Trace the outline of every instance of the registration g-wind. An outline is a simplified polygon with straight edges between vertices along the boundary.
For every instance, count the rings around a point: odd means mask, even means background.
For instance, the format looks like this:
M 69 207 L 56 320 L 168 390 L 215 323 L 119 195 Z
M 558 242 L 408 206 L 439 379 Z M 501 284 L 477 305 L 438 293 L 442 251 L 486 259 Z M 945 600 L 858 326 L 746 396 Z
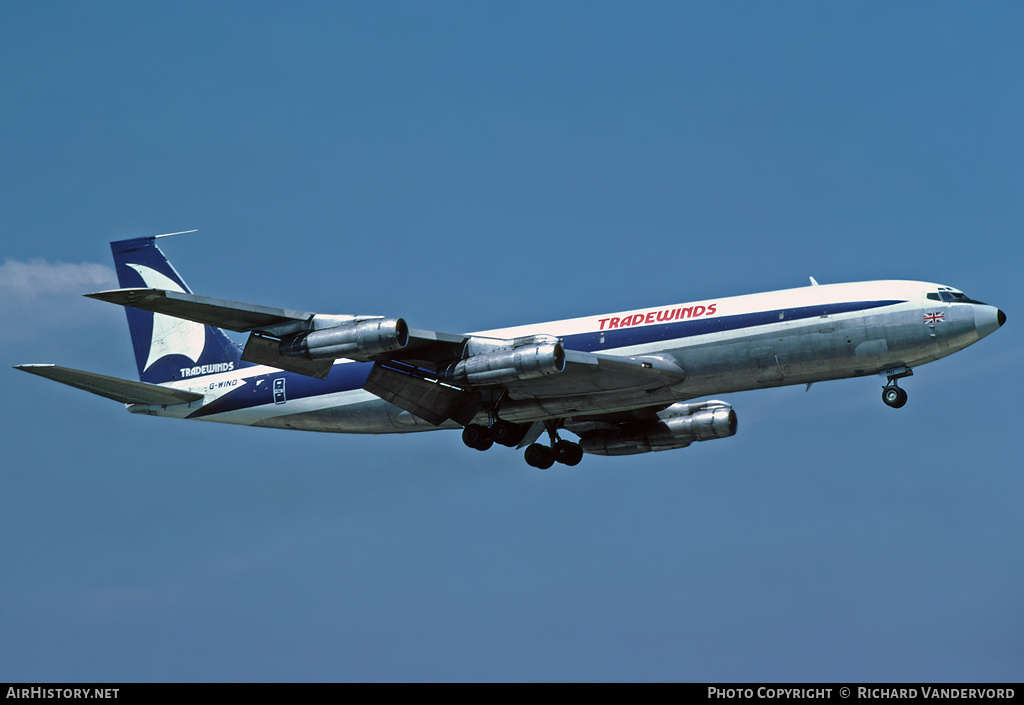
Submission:
M 873 375 L 887 377 L 881 400 L 895 409 L 907 403 L 907 392 L 897 384 L 915 368 L 961 350 L 997 330 L 1007 319 L 1003 312 L 946 285 L 913 281 L 880 281 L 819 285 L 773 292 L 675 304 L 474 333 L 454 334 L 413 328 L 400 317 L 324 314 L 232 302 L 194 295 L 157 246 L 156 236 L 111 242 L 120 289 L 87 295 L 125 308 L 141 381 L 126 380 L 52 365 L 18 365 L 19 369 L 124 403 L 132 413 L 296 430 L 379 434 L 461 428 L 464 444 L 481 451 L 496 445 L 525 448 L 525 462 L 536 468 L 579 464 L 584 454 L 623 455 L 682 448 L 694 442 L 733 436 L 737 429 L 737 416 L 729 403 L 707 398 L 731 392 Z M 231 341 L 223 330 L 249 334 L 243 347 Z M 561 437 L 564 431 L 579 437 L 579 443 Z

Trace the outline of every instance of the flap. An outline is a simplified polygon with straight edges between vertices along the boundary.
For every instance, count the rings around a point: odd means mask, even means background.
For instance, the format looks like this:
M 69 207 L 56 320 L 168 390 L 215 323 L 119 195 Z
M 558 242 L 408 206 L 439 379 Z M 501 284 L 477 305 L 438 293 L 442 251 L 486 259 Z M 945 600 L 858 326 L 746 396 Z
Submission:
M 250 334 L 240 358 L 243 361 L 264 365 L 320 379 L 326 379 L 334 365 L 334 360 L 330 359 L 311 360 L 299 357 L 282 356 L 279 351 L 279 341 L 274 338 L 268 338 L 254 332 Z
M 363 388 L 381 398 L 435 425 L 439 425 L 450 418 L 460 423 L 469 423 L 472 418 L 470 404 L 472 394 L 463 390 L 432 381 L 376 363 L 373 368 Z

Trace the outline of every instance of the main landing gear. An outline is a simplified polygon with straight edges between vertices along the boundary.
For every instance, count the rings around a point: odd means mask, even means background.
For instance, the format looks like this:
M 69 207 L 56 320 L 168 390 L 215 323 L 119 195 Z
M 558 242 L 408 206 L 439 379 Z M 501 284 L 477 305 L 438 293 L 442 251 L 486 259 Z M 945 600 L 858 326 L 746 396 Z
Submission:
M 551 442 L 550 446 L 534 443 L 526 447 L 525 458 L 528 465 L 541 469 L 548 469 L 556 462 L 569 466 L 574 466 L 580 463 L 584 454 L 581 446 L 573 442 L 559 439 L 557 432 L 557 422 L 545 422 Z M 481 424 L 469 424 L 463 429 L 462 440 L 468 447 L 482 451 L 490 449 L 495 443 L 509 447 L 514 447 L 520 443 L 527 433 L 529 428 L 496 418 L 489 427 Z
M 493 446 L 494 440 L 492 431 L 487 427 L 477 424 L 469 424 L 464 429 L 462 435 L 463 442 L 469 447 L 481 451 L 485 451 Z
M 899 373 L 888 375 L 888 384 L 882 389 L 882 399 L 885 404 L 893 408 L 901 408 L 908 402 L 908 395 L 906 391 L 898 386 L 898 380 L 904 377 L 910 376 L 914 373 L 911 369 L 907 368 Z
M 574 466 L 580 463 L 584 455 L 582 447 L 578 444 L 573 442 L 559 439 L 557 432 L 558 421 L 547 421 L 546 425 L 550 441 L 550 446 L 535 443 L 528 446 L 525 452 L 525 459 L 528 465 L 541 469 L 548 469 L 556 462 L 569 466 Z
M 525 452 L 525 459 L 528 465 L 541 469 L 548 469 L 556 462 L 571 466 L 579 465 L 583 457 L 583 450 L 579 444 L 564 440 L 559 440 L 551 447 L 537 443 L 529 445 Z
M 509 447 L 515 447 L 525 435 L 528 429 L 507 421 L 496 419 L 489 427 L 478 424 L 470 424 L 465 427 L 462 436 L 463 442 L 471 448 L 482 451 L 488 450 L 495 443 Z

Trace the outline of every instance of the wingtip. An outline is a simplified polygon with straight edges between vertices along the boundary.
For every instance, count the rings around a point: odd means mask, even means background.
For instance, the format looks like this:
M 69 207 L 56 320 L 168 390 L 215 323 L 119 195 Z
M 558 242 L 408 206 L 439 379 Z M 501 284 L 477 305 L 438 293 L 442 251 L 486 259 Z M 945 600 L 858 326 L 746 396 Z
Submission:
M 119 290 L 103 290 L 105 291 L 94 292 L 83 294 L 83 297 L 96 299 L 103 300 L 104 297 L 116 291 L 121 291 Z
M 122 305 L 128 305 L 125 301 L 131 301 L 156 294 L 157 295 L 165 295 L 169 292 L 161 289 L 147 288 L 123 288 L 82 294 L 84 297 Z
M 17 369 L 22 371 L 31 372 L 39 368 L 51 368 L 57 366 L 53 363 L 24 363 L 12 367 L 12 369 Z

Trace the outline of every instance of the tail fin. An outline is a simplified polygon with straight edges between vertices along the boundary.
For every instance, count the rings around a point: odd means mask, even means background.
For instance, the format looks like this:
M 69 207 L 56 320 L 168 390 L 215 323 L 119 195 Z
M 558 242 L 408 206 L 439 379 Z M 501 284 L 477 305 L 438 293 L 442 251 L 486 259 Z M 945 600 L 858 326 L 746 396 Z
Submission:
M 126 307 L 127 319 L 141 381 L 156 384 L 203 374 L 233 370 L 240 366 L 240 350 L 221 329 L 157 313 Z M 111 246 L 119 284 L 123 288 L 155 288 L 184 293 L 193 293 L 156 244 L 156 238 L 152 236 L 113 242 Z

